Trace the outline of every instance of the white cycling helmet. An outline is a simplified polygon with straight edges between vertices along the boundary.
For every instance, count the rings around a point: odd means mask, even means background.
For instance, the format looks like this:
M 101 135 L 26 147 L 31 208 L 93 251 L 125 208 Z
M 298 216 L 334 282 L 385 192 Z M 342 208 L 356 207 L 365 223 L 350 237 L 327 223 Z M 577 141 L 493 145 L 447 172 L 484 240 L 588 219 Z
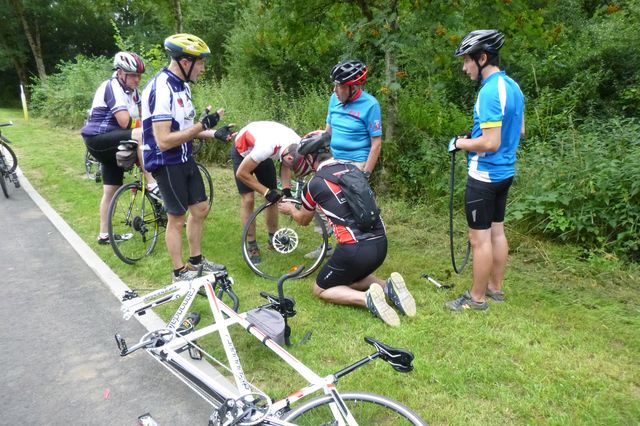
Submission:
M 121 69 L 126 73 L 130 73 L 141 74 L 145 72 L 145 66 L 141 58 L 136 54 L 132 52 L 125 52 L 123 51 L 118 53 L 114 56 L 113 67 L 114 70 Z

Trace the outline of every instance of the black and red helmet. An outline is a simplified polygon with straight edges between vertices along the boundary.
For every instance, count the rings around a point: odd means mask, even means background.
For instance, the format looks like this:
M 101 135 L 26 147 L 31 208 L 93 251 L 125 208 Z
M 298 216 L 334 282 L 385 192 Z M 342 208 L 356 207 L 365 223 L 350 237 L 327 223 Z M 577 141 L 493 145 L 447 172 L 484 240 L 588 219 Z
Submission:
M 334 84 L 341 84 L 349 86 L 354 85 L 363 85 L 366 81 L 367 74 L 368 70 L 366 65 L 363 62 L 355 60 L 348 60 L 339 63 L 334 66 L 331 72 L 330 77 Z

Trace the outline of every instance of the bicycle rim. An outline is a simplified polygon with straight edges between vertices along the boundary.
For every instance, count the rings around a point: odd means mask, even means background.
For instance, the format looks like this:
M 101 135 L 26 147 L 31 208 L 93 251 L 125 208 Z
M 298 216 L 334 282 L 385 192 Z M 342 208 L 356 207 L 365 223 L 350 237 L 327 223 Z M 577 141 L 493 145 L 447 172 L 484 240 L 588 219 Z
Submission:
M 211 208 L 213 202 L 214 196 L 214 189 L 212 179 L 210 174 L 207 169 L 204 165 L 200 163 L 196 163 L 201 175 L 205 189 L 205 192 L 207 196 L 209 208 Z
M 12 149 L 9 146 L 4 137 L 3 136 L 0 142 L 0 156 L 3 157 L 4 165 L 7 174 L 14 173 L 17 167 L 17 163 L 18 163 L 16 155 Z
M 396 426 L 409 425 L 427 425 L 414 411 L 396 401 L 376 394 L 354 392 L 340 394 L 345 404 L 359 425 L 392 425 Z M 300 426 L 311 425 L 316 426 L 338 424 L 331 410 L 330 406 L 334 401 L 330 395 L 325 395 L 313 399 L 305 403 L 286 414 L 282 420 L 293 422 Z
M 273 249 L 269 249 L 269 234 L 266 221 L 268 208 L 277 209 L 277 206 L 265 203 L 252 214 L 244 227 L 242 239 L 242 251 L 245 261 L 252 271 L 258 275 L 267 279 L 276 280 L 293 267 L 303 264 L 307 267 L 298 278 L 302 278 L 311 274 L 322 264 L 327 247 L 327 231 L 323 224 L 317 226 L 317 221 L 308 226 L 298 225 L 290 216 L 278 215 L 278 222 L 273 241 Z M 249 248 L 249 233 L 251 225 L 255 226 L 255 237 L 260 253 L 259 262 L 251 258 Z M 300 200 L 287 199 L 287 201 L 294 203 L 297 208 L 302 208 Z M 305 258 L 305 255 L 312 252 L 320 247 L 314 258 Z
M 4 171 L 0 172 L 0 186 L 5 197 L 5 198 L 9 198 L 9 195 L 6 180 L 6 176 Z M 1 163 L 0 166 L 1 168 Z
M 156 246 L 159 234 L 159 227 L 164 225 L 163 216 L 159 209 L 158 202 L 147 193 L 143 193 L 139 183 L 131 183 L 121 187 L 114 196 L 109 208 L 109 236 L 114 253 L 125 263 L 132 264 L 150 254 Z M 117 241 L 113 235 L 127 236 L 129 239 Z

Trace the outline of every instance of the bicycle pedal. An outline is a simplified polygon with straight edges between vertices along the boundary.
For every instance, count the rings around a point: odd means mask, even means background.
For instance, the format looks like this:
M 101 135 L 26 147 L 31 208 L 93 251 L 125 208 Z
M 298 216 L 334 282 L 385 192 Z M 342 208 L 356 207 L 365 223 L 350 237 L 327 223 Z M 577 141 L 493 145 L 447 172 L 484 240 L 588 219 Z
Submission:
M 194 346 L 189 346 L 188 352 L 191 359 L 196 360 L 201 360 L 203 359 L 203 355 L 202 351 L 198 348 Z M 194 339 L 193 343 L 195 346 L 196 342 Z

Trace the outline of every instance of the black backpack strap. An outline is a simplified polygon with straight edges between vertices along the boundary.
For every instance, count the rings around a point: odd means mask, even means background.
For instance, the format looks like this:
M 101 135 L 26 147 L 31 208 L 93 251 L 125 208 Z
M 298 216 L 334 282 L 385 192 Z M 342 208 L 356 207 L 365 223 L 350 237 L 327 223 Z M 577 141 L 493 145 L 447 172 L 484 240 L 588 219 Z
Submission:
M 328 171 L 326 167 L 317 171 L 315 175 L 323 179 L 327 180 L 336 184 L 338 184 L 339 178 Z
M 339 180 L 341 179 L 337 176 L 327 170 L 327 167 L 323 167 L 323 168 L 317 171 L 315 175 L 320 177 L 331 182 L 339 185 L 340 184 Z M 348 162 L 340 162 L 338 163 L 330 164 L 329 167 L 337 164 L 341 165 L 345 167 L 345 171 L 342 173 L 347 172 L 357 168 L 356 166 Z

